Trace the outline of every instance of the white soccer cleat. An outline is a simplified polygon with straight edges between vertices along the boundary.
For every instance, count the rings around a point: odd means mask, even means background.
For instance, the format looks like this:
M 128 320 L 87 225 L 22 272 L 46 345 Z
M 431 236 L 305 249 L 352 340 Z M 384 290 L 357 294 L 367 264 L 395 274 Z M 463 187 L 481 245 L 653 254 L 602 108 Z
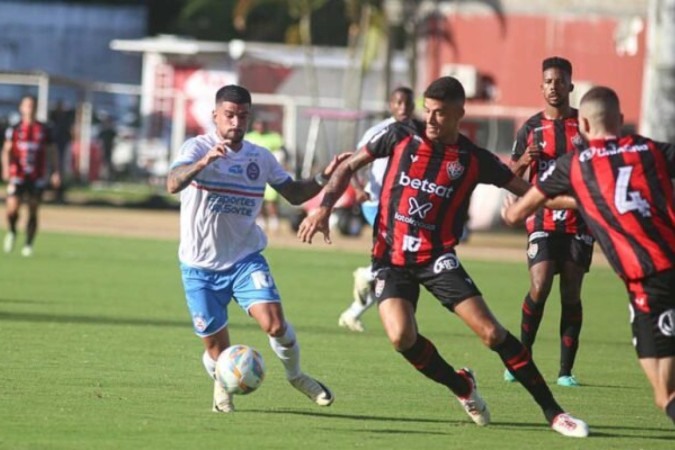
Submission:
M 551 428 L 557 432 L 565 436 L 569 437 L 586 438 L 589 434 L 589 430 L 588 426 L 585 422 L 566 413 L 561 413 L 556 416 L 551 424 Z
M 229 413 L 234 412 L 235 408 L 233 402 L 233 396 L 225 390 L 224 386 L 220 382 L 216 380 L 214 383 L 213 406 L 212 411 L 219 413 Z
M 339 326 L 345 328 L 349 329 L 350 331 L 359 332 L 364 332 L 364 327 L 362 322 L 358 319 L 353 316 L 349 311 L 345 311 L 340 315 L 338 323 Z
M 29 246 L 27 245 L 23 247 L 21 251 L 21 255 L 25 257 L 29 257 L 33 255 L 33 250 L 32 246 Z
M 471 370 L 467 368 L 462 368 L 457 373 L 466 378 L 469 382 L 471 389 L 471 391 L 467 397 L 456 397 L 468 415 L 477 425 L 482 426 L 488 425 L 490 421 L 490 414 L 487 405 L 478 392 L 475 378 Z
M 305 374 L 301 374 L 301 375 L 289 381 L 292 386 L 307 396 L 319 406 L 330 406 L 334 400 L 334 396 L 330 390 L 325 385 Z
M 5 253 L 10 253 L 13 249 L 16 237 L 15 233 L 8 232 L 5 237 L 4 240 L 3 245 L 3 249 Z

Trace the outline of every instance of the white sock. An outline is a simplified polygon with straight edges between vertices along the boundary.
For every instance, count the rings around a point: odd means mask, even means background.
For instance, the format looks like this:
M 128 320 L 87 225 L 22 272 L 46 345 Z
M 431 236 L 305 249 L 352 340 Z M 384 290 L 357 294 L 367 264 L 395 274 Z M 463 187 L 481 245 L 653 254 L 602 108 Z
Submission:
M 290 323 L 286 322 L 286 330 L 283 336 L 277 337 L 268 336 L 271 348 L 281 361 L 284 366 L 287 379 L 291 380 L 301 375 L 300 364 L 300 350 L 293 327 Z
M 213 379 L 215 379 L 216 363 L 216 361 L 212 359 L 208 352 L 206 350 L 203 354 L 202 359 L 203 364 L 206 371 L 209 376 Z
M 351 315 L 356 319 L 359 319 L 365 312 L 368 309 L 375 303 L 374 299 L 371 293 L 369 292 L 366 297 L 366 302 L 367 303 L 363 304 L 359 301 L 354 301 L 350 306 L 347 311 Z

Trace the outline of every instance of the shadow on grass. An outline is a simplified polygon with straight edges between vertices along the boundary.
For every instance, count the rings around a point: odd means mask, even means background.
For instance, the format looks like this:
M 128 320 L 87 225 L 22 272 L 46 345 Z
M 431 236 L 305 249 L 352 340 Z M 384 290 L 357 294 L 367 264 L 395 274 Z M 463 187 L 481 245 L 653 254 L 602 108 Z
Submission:
M 245 412 L 264 414 L 286 414 L 313 417 L 322 417 L 334 419 L 340 419 L 366 421 L 404 422 L 409 423 L 452 423 L 452 421 L 437 419 L 384 416 L 372 415 L 335 413 L 281 408 L 282 409 L 260 410 L 248 410 Z

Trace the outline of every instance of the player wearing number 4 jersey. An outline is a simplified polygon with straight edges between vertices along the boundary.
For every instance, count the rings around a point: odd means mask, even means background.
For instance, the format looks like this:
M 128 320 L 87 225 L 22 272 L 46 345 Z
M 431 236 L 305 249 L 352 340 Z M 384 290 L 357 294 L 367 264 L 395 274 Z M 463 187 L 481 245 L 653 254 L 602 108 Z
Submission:
M 433 343 L 422 334 L 415 313 L 422 285 L 446 308 L 457 315 L 498 356 L 538 404 L 552 428 L 565 436 L 584 437 L 588 435 L 588 427 L 584 422 L 565 413 L 549 389 L 526 348 L 497 321 L 484 300 L 480 291 L 456 256 L 454 248 L 462 234 L 471 195 L 478 183 L 487 183 L 502 187 L 518 195 L 524 194 L 530 185 L 515 175 L 491 152 L 477 146 L 459 132 L 459 124 L 464 114 L 465 93 L 462 84 L 453 77 L 442 77 L 431 83 L 424 93 L 425 131 L 421 133 L 407 123 L 395 123 L 373 138 L 346 162 L 338 167 L 328 184 L 319 210 L 301 223 L 298 234 L 303 241 L 310 242 L 315 232 L 321 232 L 329 243 L 329 216 L 335 201 L 342 195 L 355 171 L 378 158 L 390 158 L 383 179 L 379 208 L 374 227 L 373 267 L 376 272 L 374 294 L 385 331 L 394 348 L 420 373 L 450 390 L 474 422 L 480 426 L 489 424 L 490 414 L 486 404 L 478 392 L 475 377 L 469 369 L 455 370 L 441 355 Z M 560 199 L 548 205 L 569 207 L 571 202 Z
M 526 223 L 528 238 L 527 256 L 530 279 L 530 288 L 522 303 L 521 341 L 531 352 L 542 319 L 546 302 L 552 287 L 555 275 L 559 274 L 561 310 L 559 331 L 560 337 L 560 363 L 557 384 L 563 386 L 579 386 L 572 372 L 578 348 L 582 322 L 581 288 L 584 275 L 589 269 L 593 250 L 593 241 L 583 220 L 575 210 L 542 208 L 528 217 Z M 583 142 L 578 130 L 577 110 L 570 107 L 569 96 L 573 89 L 571 63 L 564 58 L 552 57 L 544 60 L 542 64 L 542 94 L 546 103 L 544 110 L 528 119 L 518 133 L 514 144 L 510 166 L 516 175 L 523 176 L 528 170 L 530 183 L 536 179 L 538 174 L 555 164 L 557 158 L 571 151 Z M 504 377 L 506 381 L 516 381 L 511 373 L 505 370 Z
M 625 283 L 629 294 L 633 339 L 640 363 L 653 388 L 656 405 L 675 422 L 675 210 L 671 180 L 675 178 L 675 147 L 670 144 L 661 144 L 638 135 L 619 136 L 622 120 L 618 98 L 615 92 L 605 87 L 592 88 L 582 99 L 580 107 L 580 129 L 588 141 L 586 148 L 566 155 L 559 159 L 554 167 L 543 173 L 536 185 L 519 201 L 505 211 L 505 220 L 512 224 L 522 220 L 544 203 L 546 199 L 562 192 L 571 192 L 576 199 L 580 212 L 615 270 Z

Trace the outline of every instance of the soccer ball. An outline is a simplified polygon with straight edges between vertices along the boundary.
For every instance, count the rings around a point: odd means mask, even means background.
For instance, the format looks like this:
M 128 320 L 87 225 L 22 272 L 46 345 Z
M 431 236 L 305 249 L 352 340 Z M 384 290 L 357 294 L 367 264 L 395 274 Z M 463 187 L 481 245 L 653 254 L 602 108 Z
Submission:
M 222 352 L 219 356 L 216 362 L 216 376 L 227 392 L 231 394 L 248 394 L 254 391 L 259 387 L 263 380 L 265 375 L 265 368 L 263 359 L 260 353 L 252 347 L 244 345 L 232 345 Z

